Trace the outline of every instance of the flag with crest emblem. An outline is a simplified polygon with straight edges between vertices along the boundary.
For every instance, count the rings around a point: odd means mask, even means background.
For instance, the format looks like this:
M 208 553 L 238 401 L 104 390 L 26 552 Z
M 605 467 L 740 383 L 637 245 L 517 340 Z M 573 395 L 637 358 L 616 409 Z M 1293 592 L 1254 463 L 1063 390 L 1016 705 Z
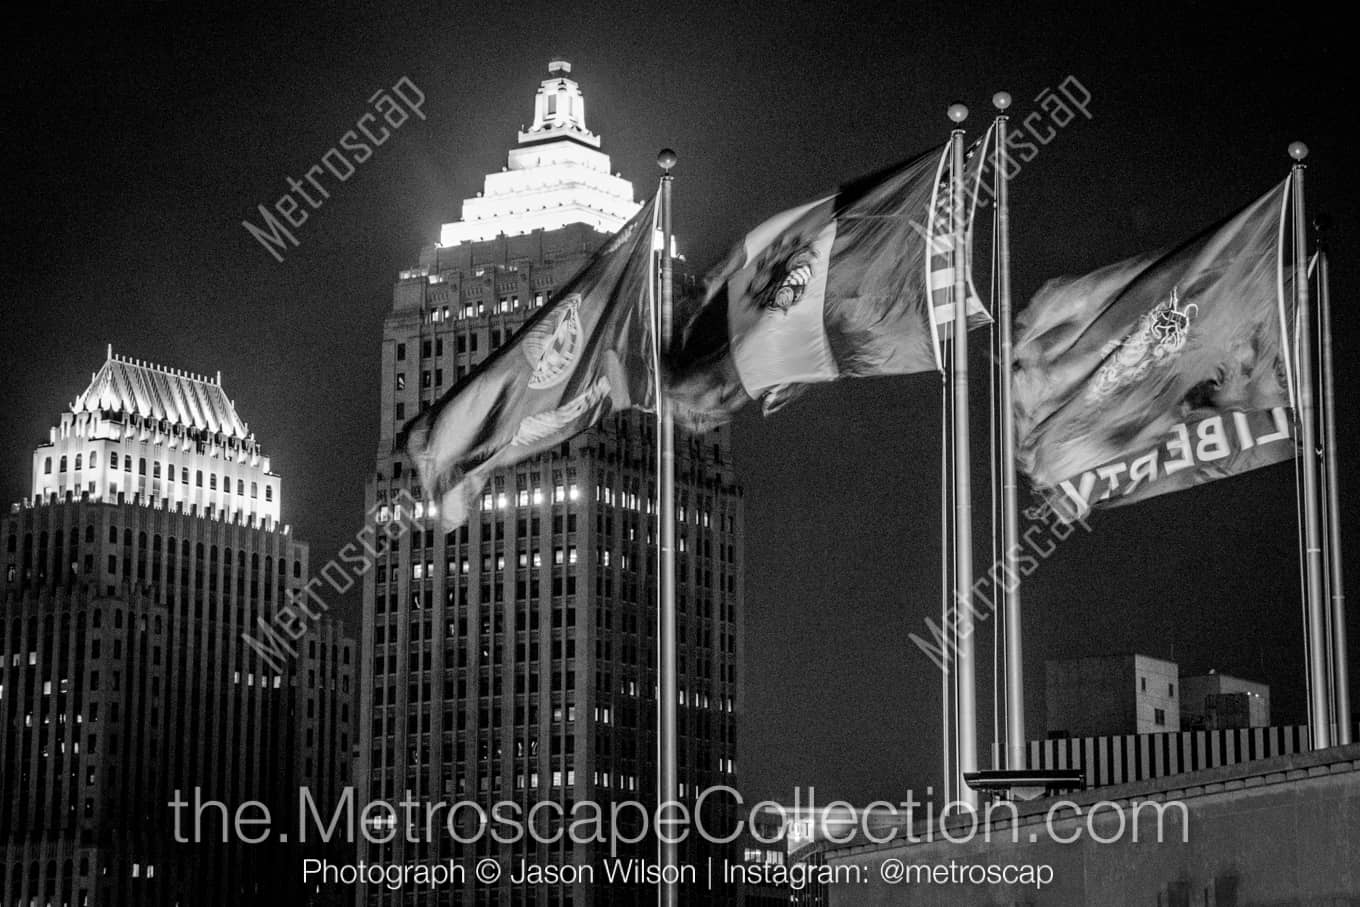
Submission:
M 428 409 L 409 421 L 398 440 L 417 470 L 423 486 L 447 528 L 461 525 L 475 508 L 490 472 L 536 455 L 579 434 L 609 414 L 631 408 L 654 409 L 655 379 L 651 300 L 653 292 L 656 199 L 652 200 L 596 253 L 581 271 L 495 352 Z
M 941 257 L 952 260 L 951 218 L 938 216 L 939 185 L 947 159 L 947 145 L 843 186 L 834 193 L 776 215 L 749 232 L 707 279 L 705 297 L 679 333 L 677 348 L 668 356 L 670 389 L 681 420 L 698 427 L 725 421 L 749 401 L 761 399 L 768 414 L 810 384 L 850 377 L 896 375 L 937 370 L 940 366 L 935 310 L 942 304 L 952 320 L 951 290 L 937 293 Z M 969 299 L 970 326 L 986 324 L 989 318 L 976 298 Z
M 1014 384 L 1018 463 L 1050 507 L 1065 520 L 1081 516 L 1094 506 L 1113 506 L 1167 493 L 1292 458 L 1296 454 L 1290 406 L 1291 362 L 1287 343 L 1293 310 L 1281 257 L 1287 181 L 1218 225 L 1170 251 L 1127 260 L 1080 277 L 1055 280 L 1044 286 L 1017 320 Z

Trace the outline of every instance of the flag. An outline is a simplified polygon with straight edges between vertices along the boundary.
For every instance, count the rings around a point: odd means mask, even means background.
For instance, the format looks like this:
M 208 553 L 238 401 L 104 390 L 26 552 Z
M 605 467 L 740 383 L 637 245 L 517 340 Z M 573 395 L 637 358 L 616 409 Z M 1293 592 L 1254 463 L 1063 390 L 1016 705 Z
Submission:
M 1289 459 L 1295 455 L 1290 404 L 1291 366 L 1286 333 L 1293 307 L 1286 302 L 1282 254 L 1287 181 L 1232 216 L 1171 251 L 1120 262 L 1084 276 L 1048 282 L 1018 318 L 1013 380 L 1018 463 L 1047 503 L 1065 520 L 1084 515 L 1092 506 L 1113 506 L 1171 492 Z
M 935 182 L 927 234 L 931 239 L 927 261 L 928 276 L 927 281 L 931 297 L 931 327 L 936 368 L 943 371 L 943 342 L 952 336 L 954 317 L 955 272 L 954 268 L 955 212 L 951 182 L 947 172 L 947 145 L 945 154 L 941 156 Z M 965 162 L 965 209 L 964 243 L 970 265 L 974 222 L 986 160 L 986 151 L 995 129 L 995 125 L 968 150 Z M 978 296 L 969 265 L 966 275 L 966 291 L 970 323 L 974 326 L 991 322 Z
M 493 354 L 428 409 L 407 423 L 397 444 L 406 450 L 431 501 L 436 502 L 445 527 L 454 528 L 467 520 L 490 473 L 544 451 L 584 431 L 609 414 L 630 408 L 653 409 L 655 398 L 651 310 L 656 202 L 654 198 L 595 254 L 582 270 Z
M 776 215 L 748 233 L 706 280 L 705 297 L 685 323 L 676 349 L 670 352 L 668 384 L 680 419 L 700 427 L 727 420 L 750 400 L 761 399 L 768 414 L 810 384 L 843 378 L 906 374 L 940 367 L 933 314 L 942 230 L 952 229 L 952 219 L 938 217 L 939 184 L 949 149 L 945 146 L 851 183 L 826 196 Z M 970 301 L 970 325 L 985 324 L 989 318 L 975 299 Z

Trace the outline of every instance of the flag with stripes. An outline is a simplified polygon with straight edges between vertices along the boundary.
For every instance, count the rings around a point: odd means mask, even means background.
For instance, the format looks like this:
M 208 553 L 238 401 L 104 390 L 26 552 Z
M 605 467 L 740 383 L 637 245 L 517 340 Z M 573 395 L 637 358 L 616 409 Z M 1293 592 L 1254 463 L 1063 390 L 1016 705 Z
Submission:
M 940 246 L 934 211 L 947 145 L 852 182 L 823 197 L 775 215 L 748 233 L 706 280 L 704 297 L 686 320 L 668 360 L 668 383 L 678 417 L 695 428 L 724 422 L 751 400 L 761 400 L 767 413 L 790 400 L 810 384 L 845 378 L 908 374 L 939 369 L 938 332 L 933 320 L 934 250 Z M 972 327 L 988 322 L 979 304 Z
M 947 144 L 938 166 L 927 231 L 930 241 L 927 269 L 932 313 L 931 327 L 938 369 L 943 370 L 943 343 L 951 338 L 955 319 L 953 301 L 955 290 L 954 246 L 955 242 L 955 213 L 949 169 L 949 147 Z M 994 126 L 967 150 L 964 176 L 965 256 L 971 256 L 973 227 L 986 161 L 986 151 L 994 131 Z M 976 292 L 970 259 L 966 268 L 966 288 L 968 315 L 972 327 L 991 320 Z

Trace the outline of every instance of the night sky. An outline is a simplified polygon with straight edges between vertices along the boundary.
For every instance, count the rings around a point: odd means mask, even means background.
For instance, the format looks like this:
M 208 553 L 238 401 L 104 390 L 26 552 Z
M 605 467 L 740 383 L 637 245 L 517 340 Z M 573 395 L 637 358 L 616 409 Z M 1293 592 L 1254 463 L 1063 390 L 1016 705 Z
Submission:
M 3 187 L 3 330 L 0 339 L 0 489 L 8 502 L 28 492 L 31 451 L 103 361 L 108 342 L 121 354 L 224 377 L 224 385 L 284 479 L 284 512 L 320 567 L 362 523 L 363 485 L 377 447 L 380 333 L 395 278 L 504 160 L 552 55 L 569 58 L 587 99 L 587 121 L 640 196 L 653 190 L 658 148 L 677 149 L 675 228 L 691 261 L 704 268 L 763 217 L 946 138 L 948 102 L 969 103 L 972 130 L 985 129 L 994 90 L 1013 92 L 1017 118 L 1034 109 L 1037 94 L 1073 75 L 1092 92 L 1091 117 L 1069 124 L 1012 183 L 1013 280 L 1018 308 L 1047 278 L 1086 270 L 1184 238 L 1259 195 L 1288 172 L 1287 142 L 1309 142 L 1309 205 L 1332 216 L 1344 483 L 1352 490 L 1359 432 L 1348 402 L 1360 389 L 1355 343 L 1357 191 L 1343 173 L 1351 108 L 1342 31 L 1294 6 L 1266 17 L 1193 5 L 1101 4 L 1089 14 L 1025 4 L 670 4 L 232 4 L 218 11 L 165 2 L 51 10 L 9 25 L 3 86 L 9 165 Z M 862 802 L 938 782 L 939 674 L 908 640 L 939 607 L 939 377 L 923 375 L 825 385 L 768 421 L 748 412 L 733 432 L 747 499 L 746 710 L 737 767 L 747 796 L 791 798 L 795 785 Z M 1071 537 L 1024 588 L 1031 736 L 1042 734 L 1043 659 L 1132 650 L 1270 682 L 1277 722 L 1302 720 L 1305 704 L 1291 467 L 1280 466 L 1094 517 L 1092 533 Z M 296 232 L 301 245 L 276 263 L 240 225 L 285 192 L 369 107 L 369 97 L 407 76 L 426 94 L 425 121 L 410 120 Z M 1360 551 L 1354 508 L 1346 512 L 1348 550 Z M 978 512 L 986 512 L 985 466 L 976 475 Z M 981 386 L 972 399 L 980 433 L 986 426 Z M 357 602 L 338 605 L 357 636 Z M 983 627 L 979 658 L 990 664 L 990 626 Z

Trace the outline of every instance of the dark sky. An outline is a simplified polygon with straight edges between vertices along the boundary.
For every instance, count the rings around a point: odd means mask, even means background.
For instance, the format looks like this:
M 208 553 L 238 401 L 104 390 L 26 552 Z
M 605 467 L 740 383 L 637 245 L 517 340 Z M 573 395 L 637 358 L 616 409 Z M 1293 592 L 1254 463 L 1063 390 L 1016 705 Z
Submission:
M 1014 294 L 1019 305 L 1044 281 L 1181 239 L 1260 194 L 1287 173 L 1289 140 L 1310 143 L 1309 204 L 1333 215 L 1344 482 L 1354 488 L 1356 358 L 1345 353 L 1360 331 L 1354 305 L 1357 191 L 1343 174 L 1352 104 L 1340 28 L 1287 5 L 1266 16 L 1194 5 L 1100 4 L 1089 10 L 995 3 L 545 4 L 232 4 L 209 10 L 172 2 L 61 8 L 9 23 L 3 90 L 9 164 L 3 186 L 3 331 L 0 346 L 0 492 L 11 501 L 27 492 L 31 451 L 101 363 L 107 342 L 123 354 L 202 372 L 222 371 L 224 384 L 284 478 L 284 513 L 321 565 L 357 527 L 377 437 L 379 340 L 393 281 L 505 157 L 551 55 L 570 58 L 587 98 L 588 121 L 640 194 L 652 191 L 658 147 L 677 148 L 676 227 L 691 260 L 704 267 L 758 220 L 835 184 L 944 140 L 948 102 L 966 101 L 983 129 L 992 92 L 1009 89 L 1022 116 L 1040 91 L 1074 75 L 1092 92 L 1091 117 L 1069 125 L 1021 173 L 1013 185 Z M 918 376 L 823 386 L 775 418 L 742 417 L 734 436 L 747 491 L 747 706 L 738 768 L 749 795 L 791 797 L 795 785 L 861 801 L 937 781 L 939 724 L 938 673 L 907 639 L 938 606 L 938 378 Z M 1291 470 L 1285 465 L 1095 517 L 1093 534 L 1070 539 L 1025 588 L 1031 727 L 1041 729 L 1043 659 L 1133 650 L 1270 681 L 1279 720 L 1302 718 L 1302 666 Z M 240 226 L 260 203 L 271 203 L 367 110 L 370 96 L 406 75 L 426 93 L 426 121 L 409 121 L 297 231 L 300 245 L 278 264 Z

